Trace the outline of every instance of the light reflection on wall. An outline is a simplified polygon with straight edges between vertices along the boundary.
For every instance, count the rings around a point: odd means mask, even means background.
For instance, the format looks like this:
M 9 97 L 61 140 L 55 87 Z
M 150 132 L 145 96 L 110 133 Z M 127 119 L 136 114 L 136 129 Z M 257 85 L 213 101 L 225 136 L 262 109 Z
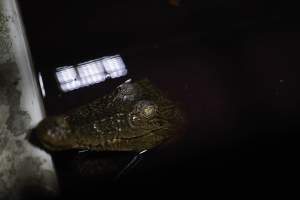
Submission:
M 47 96 L 46 95 L 43 81 L 41 73 L 39 71 L 38 75 L 40 86 L 43 97 Z
M 56 77 L 60 85 L 61 90 L 65 92 L 71 91 L 80 88 L 99 83 L 104 81 L 109 78 L 116 78 L 121 77 L 127 75 L 127 70 L 125 65 L 122 59 L 119 55 L 115 55 L 117 56 L 106 57 L 82 63 L 75 66 L 68 66 L 57 68 L 56 73 Z

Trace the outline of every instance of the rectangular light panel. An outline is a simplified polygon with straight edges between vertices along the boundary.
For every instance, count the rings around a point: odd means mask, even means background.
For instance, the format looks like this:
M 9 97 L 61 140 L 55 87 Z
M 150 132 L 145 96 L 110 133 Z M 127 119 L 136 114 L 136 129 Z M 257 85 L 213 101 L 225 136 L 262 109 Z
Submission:
M 105 57 L 98 59 L 82 63 L 75 66 L 68 66 L 57 68 L 56 73 L 56 77 L 60 85 L 61 90 L 65 92 L 71 91 L 80 88 L 99 83 L 104 81 L 109 78 L 116 78 L 121 77 L 127 75 L 128 72 L 124 63 L 122 59 L 119 55 L 109 57 Z

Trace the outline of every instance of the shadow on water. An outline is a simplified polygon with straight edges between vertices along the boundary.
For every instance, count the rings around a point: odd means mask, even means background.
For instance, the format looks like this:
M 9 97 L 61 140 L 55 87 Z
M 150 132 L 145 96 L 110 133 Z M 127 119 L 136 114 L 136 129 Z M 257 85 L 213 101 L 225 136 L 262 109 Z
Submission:
M 107 189 L 111 186 L 115 187 L 120 183 L 120 179 L 126 178 L 127 174 L 130 173 L 131 168 L 134 168 L 136 164 L 138 164 L 134 158 L 139 154 L 135 152 L 95 152 L 83 150 L 84 151 L 73 150 L 65 151 L 58 152 L 46 151 L 51 155 L 56 172 L 58 177 L 58 181 L 60 189 L 60 196 L 51 196 L 45 191 L 36 186 L 32 187 L 24 187 L 23 190 L 22 199 L 79 199 L 84 197 L 80 195 L 91 194 L 98 194 L 100 188 L 102 191 L 103 196 L 108 193 Z M 34 130 L 29 135 L 27 139 L 34 145 L 39 148 L 44 149 L 35 136 Z

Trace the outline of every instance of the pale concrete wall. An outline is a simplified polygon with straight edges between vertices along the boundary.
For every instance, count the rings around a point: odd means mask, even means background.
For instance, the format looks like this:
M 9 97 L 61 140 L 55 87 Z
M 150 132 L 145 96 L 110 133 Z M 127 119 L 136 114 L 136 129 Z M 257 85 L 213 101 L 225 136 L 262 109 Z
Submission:
M 23 191 L 34 188 L 47 196 L 56 195 L 58 191 L 56 174 L 52 162 L 51 157 L 45 152 L 34 147 L 25 140 L 26 132 L 36 125 L 44 116 L 44 110 L 41 98 L 35 77 L 22 24 L 17 5 L 15 0 L 0 0 L 0 200 L 5 199 L 22 199 L 25 195 Z

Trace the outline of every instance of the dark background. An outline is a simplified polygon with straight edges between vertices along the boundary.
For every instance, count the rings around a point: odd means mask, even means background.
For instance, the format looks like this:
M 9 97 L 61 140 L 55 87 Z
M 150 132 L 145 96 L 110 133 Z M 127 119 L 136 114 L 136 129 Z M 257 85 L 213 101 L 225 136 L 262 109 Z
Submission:
M 179 7 L 170 6 L 166 0 L 153 0 L 69 1 L 55 0 L 47 1 L 19 0 L 36 71 L 43 74 L 47 95 L 44 100 L 48 114 L 56 114 L 107 93 L 124 79 L 110 81 L 91 87 L 64 94 L 59 92 L 54 79 L 54 69 L 63 65 L 68 65 L 108 55 L 121 54 L 129 70 L 129 77 L 138 78 L 147 77 L 173 98 L 185 105 L 189 118 L 189 127 L 187 133 L 176 143 L 150 153 L 136 169 L 123 181 L 135 183 L 186 184 L 194 181 L 198 184 L 237 182 L 237 183 L 253 181 L 257 184 L 267 182 L 283 182 L 288 178 L 293 178 L 296 167 L 296 153 L 297 141 L 295 137 L 299 131 L 299 114 L 298 110 L 299 94 L 299 49 L 300 41 L 298 13 L 297 6 L 285 1 L 253 0 L 249 1 L 235 0 L 212 0 L 208 1 L 182 0 Z

